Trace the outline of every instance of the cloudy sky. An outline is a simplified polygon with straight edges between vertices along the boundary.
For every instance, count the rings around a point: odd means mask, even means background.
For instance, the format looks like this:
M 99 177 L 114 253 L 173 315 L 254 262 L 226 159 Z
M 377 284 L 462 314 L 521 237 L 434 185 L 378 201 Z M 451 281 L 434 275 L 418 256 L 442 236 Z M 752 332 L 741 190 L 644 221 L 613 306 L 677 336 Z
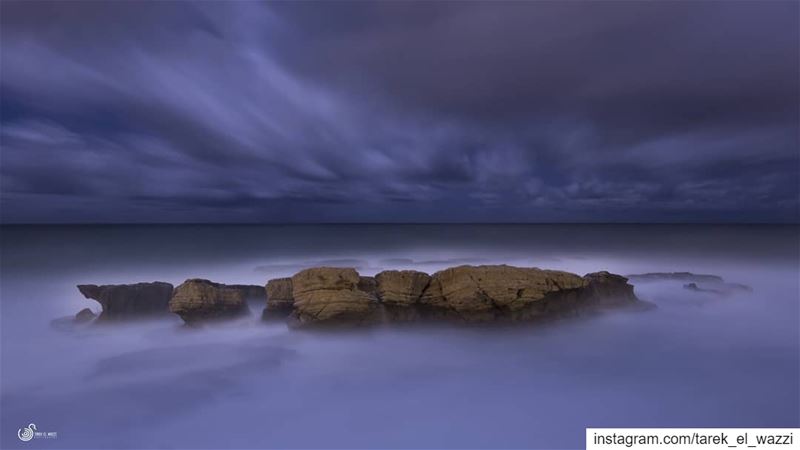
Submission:
M 19 2 L 4 0 L 1 4 L 1 218 L 4 223 L 61 222 L 727 222 L 797 221 L 800 157 L 798 100 L 800 5 L 797 1 L 629 2 L 339 2 Z

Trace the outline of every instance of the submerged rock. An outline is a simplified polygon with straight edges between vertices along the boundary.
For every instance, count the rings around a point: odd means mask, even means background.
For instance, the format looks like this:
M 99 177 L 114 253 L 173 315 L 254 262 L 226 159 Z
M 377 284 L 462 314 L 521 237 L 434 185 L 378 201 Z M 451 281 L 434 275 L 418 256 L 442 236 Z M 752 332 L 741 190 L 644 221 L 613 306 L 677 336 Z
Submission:
M 249 313 L 243 290 L 203 279 L 189 279 L 177 287 L 169 303 L 169 311 L 179 315 L 185 322 L 190 324 L 208 320 L 238 317 Z
M 75 315 L 74 321 L 77 323 L 85 323 L 93 321 L 97 316 L 92 310 L 88 308 L 84 308 Z
M 169 313 L 169 304 L 173 289 L 172 284 L 161 282 L 154 282 L 150 283 L 143 283 L 120 285 L 77 285 L 78 290 L 87 298 L 98 301 L 104 309 L 97 320 L 116 320 L 138 318 L 150 316 L 165 315 Z
M 708 293 L 720 296 L 726 296 L 741 292 L 752 292 L 752 288 L 748 286 L 736 283 L 727 283 L 723 282 L 721 283 L 705 284 L 700 286 L 696 283 L 683 284 L 684 289 L 700 293 Z
M 88 308 L 84 308 L 75 315 L 57 318 L 50 321 L 50 327 L 64 331 L 68 331 L 76 329 L 77 327 L 84 326 L 94 321 L 97 316 L 93 311 Z
M 369 283 L 362 281 L 357 271 L 351 268 L 340 268 L 323 267 L 303 270 L 291 277 L 294 310 L 293 315 L 299 324 L 313 323 L 322 324 L 338 324 L 351 323 L 358 324 L 375 321 L 378 303 L 372 293 L 359 289 L 369 287 Z
M 294 310 L 293 315 L 299 324 L 310 324 L 404 322 L 422 319 L 452 319 L 469 322 L 518 321 L 578 314 L 582 311 L 645 304 L 636 298 L 627 278 L 606 272 L 591 273 L 583 277 L 567 272 L 497 265 L 493 266 L 458 266 L 438 272 L 432 276 L 416 271 L 384 271 L 373 277 L 361 277 L 353 268 L 314 268 L 301 271 L 292 278 L 290 283 L 282 279 L 270 281 L 276 294 L 280 296 L 283 305 L 288 305 L 288 288 L 290 285 Z
M 684 289 L 690 290 L 696 292 L 700 292 L 711 293 L 719 295 L 725 294 L 721 291 L 713 289 L 700 288 L 696 283 L 689 283 L 683 285 Z
M 753 288 L 747 285 L 739 283 L 732 283 L 726 282 L 722 285 L 727 291 L 732 292 L 736 291 L 745 292 L 753 292 Z
M 696 282 L 722 282 L 724 281 L 722 277 L 716 275 L 706 274 L 696 274 L 689 272 L 651 272 L 653 273 L 633 274 L 626 275 L 627 278 L 631 280 L 640 282 L 657 281 L 673 281 Z
M 690 290 L 696 292 L 703 292 L 716 294 L 721 296 L 734 294 L 738 292 L 752 292 L 752 287 L 743 284 L 727 282 L 721 277 L 717 275 L 705 274 L 696 274 L 689 272 L 655 272 L 653 273 L 637 274 L 629 275 L 626 277 L 638 282 L 669 281 L 676 281 L 685 282 L 684 289 Z

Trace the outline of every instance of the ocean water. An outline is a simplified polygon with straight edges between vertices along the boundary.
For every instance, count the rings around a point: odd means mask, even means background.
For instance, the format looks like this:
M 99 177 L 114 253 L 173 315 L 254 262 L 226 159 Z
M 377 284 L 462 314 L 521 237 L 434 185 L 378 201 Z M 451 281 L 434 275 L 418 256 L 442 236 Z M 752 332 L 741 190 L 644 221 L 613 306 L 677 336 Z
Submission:
M 290 225 L 284 226 L 5 226 L 0 231 L 0 363 L 0 447 L 13 448 L 583 448 L 585 427 L 800 427 L 800 266 L 800 229 L 796 226 L 564 225 Z M 715 274 L 754 289 L 725 296 L 685 289 L 680 281 L 635 282 L 636 295 L 659 306 L 647 312 L 613 312 L 596 317 L 509 328 L 437 326 L 358 330 L 335 333 L 304 332 L 259 320 L 261 305 L 253 305 L 252 317 L 216 326 L 187 330 L 178 317 L 110 326 L 54 327 L 51 321 L 99 304 L 83 298 L 74 285 L 165 281 L 177 284 L 193 276 L 221 282 L 259 284 L 313 265 L 353 266 L 366 276 L 387 268 L 408 268 L 432 272 L 452 265 L 493 263 L 567 270 L 581 274 L 601 270 L 624 274 L 665 271 L 685 271 Z M 31 423 L 58 437 L 21 442 L 16 432 Z

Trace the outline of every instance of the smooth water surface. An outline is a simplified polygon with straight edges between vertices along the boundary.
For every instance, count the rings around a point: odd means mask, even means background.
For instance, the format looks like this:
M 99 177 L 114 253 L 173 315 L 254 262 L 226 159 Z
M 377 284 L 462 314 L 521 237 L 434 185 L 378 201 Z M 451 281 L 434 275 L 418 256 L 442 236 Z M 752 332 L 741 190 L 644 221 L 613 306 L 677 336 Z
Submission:
M 1 444 L 7 448 L 582 448 L 585 427 L 800 427 L 800 341 L 798 337 L 798 226 L 476 225 L 312 225 L 306 226 L 3 226 L 0 274 L 0 313 L 2 317 Z M 192 276 L 223 282 L 259 284 L 313 265 L 354 266 L 365 276 L 388 268 L 410 268 L 432 272 L 452 265 L 493 263 L 560 269 L 581 273 L 604 270 L 623 274 L 662 271 L 709 273 L 751 286 L 754 292 L 725 296 L 687 291 L 679 281 L 636 283 L 636 295 L 659 305 L 656 310 L 510 328 L 414 327 L 317 334 L 287 329 L 283 324 L 260 322 L 260 305 L 254 305 L 252 317 L 220 326 L 186 329 L 177 318 L 106 326 L 53 327 L 53 320 L 99 304 L 82 298 L 74 285 L 84 283 L 103 284 L 161 280 L 177 284 Z M 59 433 L 56 439 L 21 442 L 15 433 L 32 422 L 42 431 Z

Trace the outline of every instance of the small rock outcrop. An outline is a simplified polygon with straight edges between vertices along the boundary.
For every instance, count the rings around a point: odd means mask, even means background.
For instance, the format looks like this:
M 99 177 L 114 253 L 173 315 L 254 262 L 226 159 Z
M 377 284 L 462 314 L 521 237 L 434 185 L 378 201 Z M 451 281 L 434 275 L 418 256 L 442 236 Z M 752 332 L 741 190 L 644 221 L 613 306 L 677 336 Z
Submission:
M 736 283 L 726 283 L 714 283 L 699 285 L 696 283 L 683 284 L 683 288 L 694 292 L 714 294 L 720 296 L 727 296 L 743 292 L 752 292 L 752 288 L 748 286 Z
M 696 274 L 689 272 L 656 272 L 650 273 L 626 275 L 632 280 L 639 282 L 670 281 L 675 281 L 684 282 L 683 288 L 691 291 L 709 293 L 724 296 L 745 292 L 752 292 L 752 287 L 743 284 L 727 282 L 720 276 L 708 274 Z
M 77 323 L 87 323 L 92 321 L 96 318 L 96 314 L 92 310 L 88 308 L 84 308 L 75 315 L 74 321 Z
M 294 310 L 293 316 L 299 324 L 313 323 L 324 324 L 363 323 L 376 320 L 376 315 L 378 303 L 372 293 L 361 289 L 369 289 L 371 282 L 363 281 L 356 270 L 351 268 L 337 268 L 323 267 L 304 270 L 294 275 L 291 279 Z
M 361 277 L 353 268 L 313 268 L 304 270 L 292 277 L 290 282 L 285 279 L 272 280 L 268 285 L 268 309 L 274 293 L 283 307 L 293 304 L 293 316 L 299 324 L 360 324 L 382 322 L 405 322 L 423 319 L 450 319 L 469 322 L 520 321 L 549 317 L 572 316 L 588 311 L 644 304 L 634 294 L 633 288 L 625 277 L 605 272 L 592 273 L 582 277 L 568 272 L 498 265 L 494 266 L 460 266 L 447 269 L 431 275 L 415 271 L 384 271 L 374 277 Z M 288 297 L 290 287 L 292 302 Z
M 719 290 L 702 288 L 700 287 L 695 283 L 689 283 L 683 285 L 684 289 L 691 290 L 689 291 L 699 292 L 710 293 L 720 295 L 724 295 L 724 292 L 723 292 Z
M 716 275 L 706 274 L 696 274 L 689 272 L 650 272 L 652 273 L 634 274 L 625 275 L 630 280 L 641 282 L 658 281 L 672 281 L 695 282 L 722 282 L 724 281 L 722 277 Z
M 169 314 L 169 304 L 173 289 L 172 284 L 161 282 L 153 282 L 151 283 L 143 283 L 120 285 L 77 285 L 78 290 L 87 298 L 98 301 L 103 309 L 97 320 L 121 320 Z
M 233 288 L 223 284 L 216 283 L 203 279 L 189 279 L 174 289 L 174 293 L 169 303 L 169 311 L 179 315 L 188 325 L 203 321 L 236 317 L 244 315 L 249 312 L 244 294 L 241 289 Z

